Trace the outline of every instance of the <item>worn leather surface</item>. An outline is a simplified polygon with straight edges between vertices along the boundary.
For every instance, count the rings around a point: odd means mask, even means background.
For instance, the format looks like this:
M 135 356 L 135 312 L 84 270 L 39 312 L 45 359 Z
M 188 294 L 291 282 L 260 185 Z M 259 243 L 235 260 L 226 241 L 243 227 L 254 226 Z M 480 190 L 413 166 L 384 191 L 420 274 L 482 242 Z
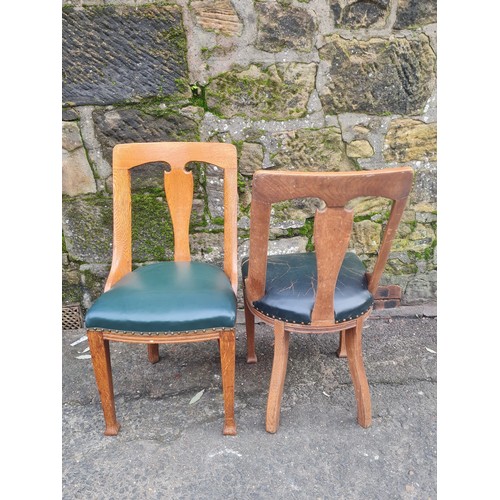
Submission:
M 267 266 L 265 294 L 261 299 L 254 302 L 254 307 L 268 316 L 282 319 L 286 322 L 302 323 L 307 324 L 311 323 L 311 317 L 315 299 L 317 283 L 316 253 L 303 253 L 269 256 Z M 354 253 L 347 252 L 340 271 L 335 290 L 334 299 L 335 321 L 339 322 L 357 317 L 368 310 L 373 303 L 373 298 L 368 289 L 365 274 L 366 270 L 364 265 Z M 248 259 L 242 265 L 243 280 L 248 276 Z
M 229 280 L 223 271 L 218 267 L 200 262 L 164 262 L 143 266 L 126 275 L 109 290 L 97 299 L 87 313 L 85 323 L 87 328 L 95 327 L 114 330 L 148 332 L 172 332 L 187 331 L 219 327 L 234 327 L 236 318 L 236 299 Z

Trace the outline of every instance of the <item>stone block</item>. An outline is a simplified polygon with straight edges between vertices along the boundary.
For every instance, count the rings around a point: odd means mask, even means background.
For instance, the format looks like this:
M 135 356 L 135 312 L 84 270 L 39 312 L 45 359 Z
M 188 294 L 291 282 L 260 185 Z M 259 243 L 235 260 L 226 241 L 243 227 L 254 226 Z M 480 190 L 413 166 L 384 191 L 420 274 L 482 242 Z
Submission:
M 397 275 L 409 275 L 414 274 L 418 271 L 416 264 L 408 261 L 407 255 L 403 251 L 398 253 L 405 256 L 402 258 L 394 258 L 392 253 L 386 264 L 385 272 L 392 276 Z
M 245 175 L 252 175 L 257 170 L 262 168 L 262 164 L 264 156 L 263 148 L 260 144 L 252 143 L 247 143 L 243 143 L 240 157 L 239 162 L 239 172 Z
M 334 18 L 335 28 L 353 29 L 382 27 L 389 13 L 389 0 L 330 0 L 330 5 Z
M 64 199 L 62 205 L 62 212 L 63 218 L 62 225 L 67 251 L 71 260 L 80 262 L 95 263 L 111 262 L 112 250 L 112 197 L 94 195 L 89 197 Z
M 355 169 L 355 163 L 347 156 L 345 146 L 339 129 L 335 127 L 328 127 L 323 129 L 303 129 L 275 134 L 274 137 L 278 144 L 277 151 L 271 158 L 272 166 L 284 170 L 317 171 L 346 171 Z
M 83 148 L 80 148 L 70 152 L 62 150 L 62 194 L 70 196 L 75 196 L 81 194 L 96 192 L 96 183 L 90 166 L 88 162 L 87 157 Z
M 392 120 L 385 139 L 384 150 L 384 159 L 388 162 L 397 162 L 401 163 L 413 160 L 432 161 L 437 161 L 437 123 L 424 123 L 418 120 L 406 118 Z
M 409 29 L 437 22 L 437 0 L 398 0 L 398 4 L 396 14 L 396 19 L 394 25 L 394 29 Z
M 320 58 L 327 67 L 320 93 L 325 113 L 334 114 L 349 112 L 375 114 L 420 114 L 435 88 L 436 57 L 429 43 L 429 38 L 422 33 L 406 37 L 385 39 L 381 38 L 372 38 L 367 40 L 345 39 L 336 34 L 325 38 L 326 43 L 320 50 Z
M 268 246 L 268 255 L 276 255 L 306 252 L 306 248 L 308 241 L 306 237 L 298 236 L 297 237 L 287 238 L 283 238 L 276 240 L 269 241 Z M 240 261 L 248 257 L 249 251 L 249 240 L 245 240 L 239 243 L 239 250 L 238 250 Z
M 76 122 L 70 121 L 72 122 L 62 122 L 62 148 L 68 152 L 71 152 L 83 146 L 82 138 L 81 138 L 79 126 Z
M 364 219 L 369 219 L 375 222 L 381 222 L 387 219 L 387 215 L 390 210 L 391 202 L 385 198 L 377 197 L 360 197 L 352 200 L 346 205 L 346 207 L 354 210 L 354 220 L 357 221 Z
M 80 277 L 79 273 L 77 269 L 72 268 L 70 269 L 63 269 L 62 274 L 62 304 L 69 304 L 73 303 L 80 302 L 82 297 L 83 292 L 82 287 L 80 281 Z
M 349 157 L 354 158 L 368 158 L 374 156 L 374 150 L 370 143 L 366 140 L 355 140 L 348 144 L 346 148 L 346 153 Z
M 85 6 L 77 8 L 67 6 L 63 8 L 62 33 L 63 101 L 77 105 L 94 104 L 101 105 L 119 102 L 134 98 L 160 95 L 171 95 L 178 92 L 179 80 L 187 80 L 186 39 L 182 23 L 182 12 L 179 6 L 147 4 L 138 6 Z
M 316 64 L 294 63 L 276 63 L 266 68 L 253 64 L 245 69 L 226 72 L 211 80 L 206 89 L 206 99 L 208 107 L 215 113 L 225 118 L 240 116 L 255 120 L 263 119 L 270 120 L 287 120 L 304 117 L 307 112 L 307 104 L 315 85 Z
M 198 126 L 196 122 L 169 109 L 155 108 L 148 108 L 149 114 L 137 108 L 123 108 L 111 110 L 99 109 L 95 110 L 92 115 L 95 126 L 96 136 L 102 146 L 103 156 L 110 164 L 112 160 L 112 149 L 116 144 L 131 142 L 187 141 L 195 141 L 199 140 Z
M 412 250 L 416 252 L 421 252 L 431 245 L 432 242 L 435 238 L 435 233 L 432 227 L 427 224 L 417 223 L 412 233 L 408 236 L 409 244 L 407 248 L 408 250 Z
M 221 266 L 223 266 L 224 246 L 224 235 L 222 231 L 218 233 L 196 233 L 190 235 L 190 249 L 193 261 L 201 261 Z
M 363 254 L 369 254 L 376 253 L 380 247 L 381 239 L 381 224 L 376 223 L 369 220 L 362 220 L 353 224 L 353 228 L 350 246 L 355 250 L 358 255 Z
M 196 23 L 202 28 L 207 31 L 211 31 L 217 34 L 221 34 L 225 36 L 237 36 L 241 35 L 243 27 L 241 22 L 230 0 L 195 0 L 190 3 L 190 7 L 195 15 Z
M 257 15 L 257 35 L 255 47 L 264 51 L 273 53 L 291 49 L 301 52 L 310 52 L 313 48 L 315 33 L 315 23 L 313 17 L 304 9 L 288 5 L 284 6 L 273 2 L 267 2 L 265 3 L 256 3 L 255 7 Z
M 62 109 L 62 120 L 65 121 L 74 121 L 79 119 L 79 117 L 77 113 L 74 109 L 66 107 Z
M 224 215 L 224 173 L 222 169 L 212 165 L 206 165 L 205 170 L 206 174 L 205 181 L 208 209 L 212 219 L 220 220 L 222 222 Z
M 409 205 L 412 209 L 417 203 L 436 203 L 437 189 L 437 169 L 436 164 L 431 163 L 427 167 L 415 169 L 413 185 L 410 194 L 410 201 Z
M 64 195 L 75 196 L 81 194 L 96 192 L 96 183 L 84 149 L 82 140 L 77 122 L 63 122 L 62 129 L 62 192 Z
M 110 266 L 109 264 L 82 264 L 79 269 L 81 277 L 81 284 L 83 292 L 83 297 L 82 304 L 87 310 L 92 304 L 104 291 L 104 287 L 109 274 Z
M 408 304 L 413 304 L 424 303 L 429 301 L 435 299 L 437 290 L 436 283 L 432 278 L 432 276 L 424 275 L 419 275 L 410 278 L 405 290 L 403 303 Z

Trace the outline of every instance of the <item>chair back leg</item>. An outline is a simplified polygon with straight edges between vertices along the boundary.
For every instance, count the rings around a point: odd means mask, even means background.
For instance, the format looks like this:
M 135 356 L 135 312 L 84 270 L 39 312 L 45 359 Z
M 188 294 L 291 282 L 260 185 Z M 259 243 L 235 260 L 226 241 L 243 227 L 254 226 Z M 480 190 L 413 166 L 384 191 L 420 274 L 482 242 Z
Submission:
M 247 304 L 245 299 L 244 303 L 245 311 L 245 322 L 247 345 L 247 363 L 252 364 L 257 362 L 257 358 L 255 350 L 255 318 L 253 314 Z
M 345 335 L 346 334 L 345 330 L 342 330 L 339 335 L 339 346 L 336 352 L 337 357 L 342 358 L 346 358 L 347 356 L 346 346 Z
M 108 436 L 114 436 L 118 434 L 120 426 L 116 419 L 114 396 L 111 367 L 109 341 L 103 338 L 103 333 L 90 330 L 88 330 L 87 334 L 95 375 L 97 385 L 100 396 L 105 422 L 105 430 L 104 434 Z
M 153 364 L 157 363 L 159 360 L 159 345 L 157 344 L 148 344 L 148 360 Z

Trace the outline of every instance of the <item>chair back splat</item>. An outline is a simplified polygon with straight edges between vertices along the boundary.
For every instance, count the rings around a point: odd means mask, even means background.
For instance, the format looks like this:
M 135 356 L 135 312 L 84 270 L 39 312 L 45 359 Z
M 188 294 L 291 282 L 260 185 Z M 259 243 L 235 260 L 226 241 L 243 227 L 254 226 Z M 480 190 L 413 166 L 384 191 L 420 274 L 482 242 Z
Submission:
M 85 320 L 96 380 L 101 398 L 107 435 L 117 435 L 120 426 L 116 420 L 110 358 L 109 341 L 148 344 L 148 359 L 153 363 L 159 362 L 159 344 L 218 340 L 220 350 L 224 407 L 224 434 L 235 434 L 234 405 L 235 340 L 237 276 L 237 158 L 235 145 L 218 143 L 157 142 L 124 144 L 116 145 L 113 151 L 113 250 L 112 265 L 103 293 L 92 305 L 87 312 Z M 170 166 L 170 172 L 164 171 L 164 186 L 174 233 L 174 261 L 146 264 L 132 271 L 132 217 L 131 170 L 136 167 L 163 161 Z M 224 169 L 224 270 L 204 262 L 191 262 L 189 239 L 189 227 L 193 202 L 194 175 L 184 167 L 190 162 L 211 164 Z
M 252 192 L 249 259 L 242 264 L 247 336 L 247 362 L 256 362 L 254 339 L 254 315 L 275 327 L 275 357 L 269 395 L 266 428 L 269 432 L 276 432 L 279 420 L 279 409 L 286 370 L 285 354 L 288 350 L 288 332 L 307 333 L 341 332 L 341 351 L 347 354 L 358 402 L 358 422 L 365 427 L 371 423 L 370 400 L 361 354 L 361 332 L 364 319 L 370 314 L 375 294 L 387 261 L 392 243 L 402 216 L 412 185 L 413 171 L 409 166 L 377 170 L 349 172 L 258 171 L 254 174 Z M 324 209 L 316 211 L 313 238 L 316 252 L 268 257 L 268 244 L 272 204 L 298 198 L 312 198 L 322 199 L 326 205 Z M 392 200 L 392 207 L 372 272 L 367 272 L 361 260 L 353 253 L 347 251 L 353 227 L 353 210 L 346 207 L 349 201 L 361 197 L 382 197 Z

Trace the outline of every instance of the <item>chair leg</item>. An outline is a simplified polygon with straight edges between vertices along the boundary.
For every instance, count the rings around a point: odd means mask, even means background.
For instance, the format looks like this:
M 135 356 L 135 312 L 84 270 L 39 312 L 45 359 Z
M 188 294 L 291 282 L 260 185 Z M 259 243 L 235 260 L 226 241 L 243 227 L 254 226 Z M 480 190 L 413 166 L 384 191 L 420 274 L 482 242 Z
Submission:
M 348 329 L 345 336 L 346 344 L 346 348 L 349 367 L 354 387 L 357 404 L 357 418 L 358 422 L 362 427 L 366 428 L 371 425 L 371 402 L 370 393 L 362 356 L 362 336 L 363 320 L 358 320 L 355 328 Z
M 236 425 L 234 417 L 234 400 L 235 378 L 235 330 L 231 331 L 225 331 L 221 332 L 219 340 L 221 363 L 222 380 L 224 404 L 224 413 L 225 415 L 223 433 L 225 435 L 236 435 Z
M 336 352 L 337 357 L 342 358 L 346 358 L 347 356 L 346 346 L 345 342 L 345 329 L 340 332 L 339 342 L 339 346 Z
M 244 303 L 245 311 L 245 321 L 247 344 L 247 363 L 252 364 L 257 362 L 257 359 L 255 351 L 255 318 L 253 314 L 247 304 L 245 299 Z
M 148 360 L 153 364 L 158 362 L 160 358 L 159 357 L 159 345 L 157 344 L 148 344 Z
M 266 416 L 266 431 L 270 433 L 275 433 L 279 426 L 281 403 L 287 367 L 289 344 L 289 332 L 284 330 L 284 323 L 277 320 L 274 324 L 274 331 L 275 339 L 273 364 L 269 391 Z
M 108 436 L 113 436 L 118 434 L 120 426 L 116 419 L 113 387 L 110 356 L 109 340 L 105 340 L 102 333 L 88 330 L 87 334 L 98 389 L 100 396 L 105 422 L 105 430 L 104 434 Z

